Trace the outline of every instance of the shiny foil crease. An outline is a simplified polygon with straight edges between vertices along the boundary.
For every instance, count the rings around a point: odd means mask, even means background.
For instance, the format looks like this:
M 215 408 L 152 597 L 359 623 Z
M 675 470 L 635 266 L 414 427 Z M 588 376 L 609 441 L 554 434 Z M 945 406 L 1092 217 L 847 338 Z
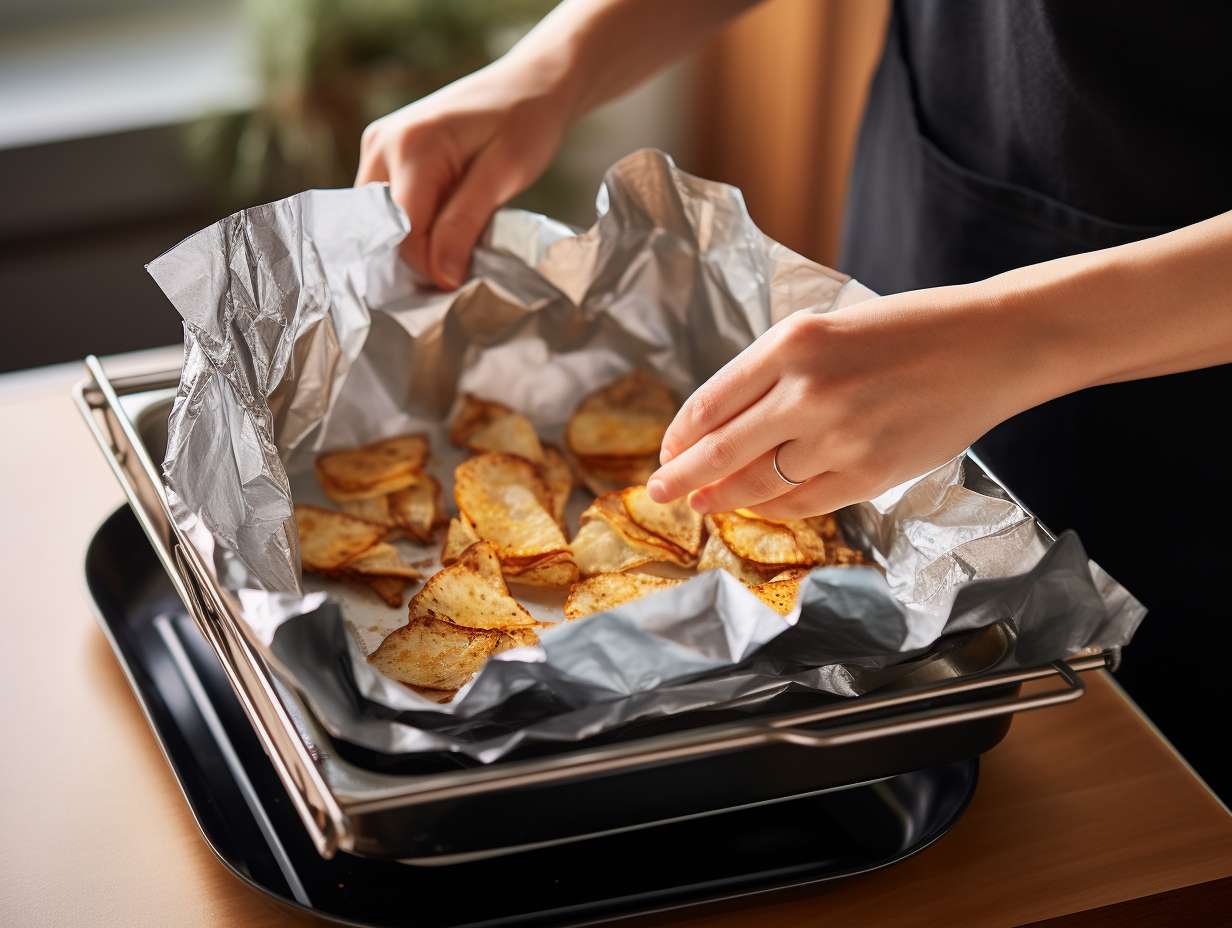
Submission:
M 487 763 L 530 741 L 572 742 L 640 719 L 733 705 L 749 708 L 795 688 L 856 696 L 873 672 L 918 658 L 943 634 L 1006 621 L 1018 632 L 1012 663 L 1037 663 L 1127 643 L 1145 611 L 1089 559 L 1071 534 L 1051 544 L 1032 518 L 965 457 L 842 514 L 844 525 L 886 568 L 822 568 L 809 577 L 798 610 L 785 622 L 724 572 L 712 572 L 599 617 L 546 630 L 541 645 L 498 654 L 450 705 L 437 705 L 373 670 L 344 626 L 338 604 L 302 591 L 288 474 L 304 473 L 318 451 L 421 428 L 441 447 L 444 423 L 460 391 L 498 398 L 528 415 L 543 432 L 561 428 L 578 399 L 637 365 L 656 371 L 683 398 L 775 322 L 794 312 L 826 312 L 873 296 L 856 281 L 793 253 L 755 228 L 736 189 L 687 175 L 660 152 L 642 150 L 611 168 L 597 197 L 597 222 L 584 233 L 535 214 L 506 210 L 496 216 L 476 252 L 469 281 L 453 294 L 420 288 L 396 253 L 409 224 L 384 185 L 306 193 L 236 214 L 192 236 L 150 264 L 149 271 L 184 319 L 185 364 L 170 419 L 164 473 L 174 518 L 220 583 L 241 603 L 247 633 L 333 736 L 385 753 L 450 750 Z

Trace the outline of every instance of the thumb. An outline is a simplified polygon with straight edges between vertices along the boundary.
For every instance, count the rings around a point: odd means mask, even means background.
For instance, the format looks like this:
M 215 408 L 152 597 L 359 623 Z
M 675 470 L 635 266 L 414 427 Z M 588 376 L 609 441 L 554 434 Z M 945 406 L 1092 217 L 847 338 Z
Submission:
M 491 145 L 483 150 L 472 162 L 466 174 L 432 224 L 429 246 L 429 269 L 436 284 L 450 290 L 459 286 L 465 278 L 474 245 L 496 209 L 523 189 L 525 184 L 515 158 L 499 145 Z

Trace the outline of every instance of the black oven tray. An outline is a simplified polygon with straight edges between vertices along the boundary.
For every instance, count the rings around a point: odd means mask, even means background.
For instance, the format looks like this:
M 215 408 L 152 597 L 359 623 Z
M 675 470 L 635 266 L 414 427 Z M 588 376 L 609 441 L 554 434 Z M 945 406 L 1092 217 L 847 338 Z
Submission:
M 341 852 L 327 860 L 319 856 L 236 698 L 216 656 L 189 617 L 128 506 L 113 513 L 94 536 L 86 557 L 85 574 L 101 625 L 180 784 L 205 839 L 225 865 L 245 882 L 285 903 L 343 923 L 380 926 L 579 925 L 825 881 L 884 867 L 916 852 L 938 839 L 962 814 L 976 786 L 978 762 L 969 760 L 895 776 L 874 784 L 500 857 L 441 866 L 426 866 L 368 859 Z

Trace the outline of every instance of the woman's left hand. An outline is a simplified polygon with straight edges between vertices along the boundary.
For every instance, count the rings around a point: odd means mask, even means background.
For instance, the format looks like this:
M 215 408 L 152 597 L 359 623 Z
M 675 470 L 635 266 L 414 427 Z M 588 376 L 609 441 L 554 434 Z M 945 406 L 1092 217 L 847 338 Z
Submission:
M 1055 394 L 1055 373 L 1046 360 L 1049 345 L 1013 325 L 1013 307 L 981 284 L 886 296 L 826 314 L 795 314 L 771 328 L 696 391 L 678 413 L 663 439 L 660 468 L 647 484 L 651 498 L 664 502 L 689 494 L 693 508 L 706 514 L 746 507 L 769 518 L 786 519 L 825 513 L 872 497 L 957 455 L 996 423 Z M 801 485 L 790 485 L 775 472 L 775 451 L 782 474 Z

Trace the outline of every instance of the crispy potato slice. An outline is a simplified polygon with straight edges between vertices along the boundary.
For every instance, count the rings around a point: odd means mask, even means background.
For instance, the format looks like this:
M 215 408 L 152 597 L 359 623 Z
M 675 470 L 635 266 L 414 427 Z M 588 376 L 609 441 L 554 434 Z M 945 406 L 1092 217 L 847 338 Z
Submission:
M 698 563 L 698 571 L 718 569 L 725 570 L 747 585 L 752 586 L 760 584 L 765 580 L 765 576 L 753 565 L 736 556 L 726 545 L 714 527 L 711 519 L 708 516 L 706 521 L 710 532 Z
M 501 565 L 494 545 L 486 541 L 479 541 L 467 548 L 455 563 L 432 576 L 410 602 L 409 613 L 411 620 L 422 618 L 440 619 L 473 629 L 509 629 L 538 626 L 538 622 L 509 592 L 501 572 Z
M 391 528 L 396 527 L 390 509 L 390 498 L 387 494 L 370 498 L 340 501 L 340 507 L 342 511 L 350 515 L 387 526 Z
M 303 569 L 318 572 L 338 571 L 347 562 L 384 539 L 388 530 L 383 526 L 347 514 L 312 506 L 296 504 L 294 511 L 299 537 Z
M 536 464 L 542 463 L 544 459 L 544 451 L 533 425 L 525 416 L 515 412 L 510 412 L 493 420 L 472 433 L 466 441 L 465 445 L 469 450 L 480 453 L 487 451 L 510 453 L 522 457 Z
M 458 447 L 465 447 L 473 434 L 497 419 L 513 413 L 513 409 L 502 403 L 482 399 L 469 392 L 462 395 L 462 402 L 450 425 L 448 437 L 451 443 Z
M 414 566 L 405 562 L 396 548 L 387 542 L 380 542 L 345 563 L 342 570 L 365 576 L 402 578 L 410 580 L 422 579 L 422 573 Z
M 567 588 L 578 580 L 579 569 L 570 550 L 563 550 L 523 564 L 502 564 L 503 570 L 507 580 L 525 585 L 554 588 Z
M 564 612 L 567 619 L 575 619 L 596 613 L 606 611 L 654 592 L 679 585 L 683 580 L 657 577 L 633 573 L 602 573 L 586 579 L 573 586 L 564 606 Z
M 572 469 L 561 451 L 553 445 L 545 444 L 543 448 L 543 460 L 540 466 L 540 474 L 551 498 L 551 510 L 557 521 L 563 525 L 565 517 L 566 507 L 573 489 L 574 482 Z
M 465 550 L 480 539 L 465 516 L 458 516 L 450 519 L 449 525 L 441 555 L 441 563 L 446 566 L 456 562 Z
M 348 495 L 359 493 L 378 495 L 400 487 L 390 485 L 422 469 L 428 455 L 429 445 L 427 437 L 422 434 L 408 434 L 385 439 L 355 448 L 330 451 L 318 456 L 315 463 L 318 476 L 327 492 L 334 491 Z
M 596 519 L 582 525 L 570 545 L 573 556 L 581 574 L 585 576 L 626 571 L 651 563 L 662 558 L 657 552 L 649 551 L 643 547 L 635 547 L 604 519 Z
M 694 557 L 700 553 L 702 539 L 703 517 L 683 498 L 664 505 L 651 500 L 645 485 L 626 488 L 621 494 L 621 499 L 628 516 L 639 526 Z
M 442 489 L 440 483 L 430 475 L 421 473 L 413 484 L 388 496 L 391 522 L 413 538 L 424 543 L 431 541 L 435 527 L 441 522 L 443 515 Z
M 641 370 L 635 370 L 583 399 L 566 426 L 566 443 L 573 453 L 580 456 L 623 457 L 657 455 L 664 433 L 676 414 L 677 404 L 670 390 L 651 373 Z
M 841 543 L 827 545 L 827 565 L 835 566 L 877 566 L 875 561 L 870 558 L 862 551 Z
M 401 607 L 407 584 L 405 580 L 395 577 L 351 575 L 342 575 L 368 587 L 391 608 Z
M 412 617 L 408 624 L 391 632 L 368 658 L 369 662 L 382 673 L 405 684 L 435 690 L 455 690 L 466 684 L 479 671 L 490 656 L 501 651 L 533 642 L 522 636 L 513 636 L 500 631 L 468 628 L 428 616 Z
M 691 567 L 696 563 L 696 559 L 665 539 L 643 528 L 631 519 L 619 493 L 610 493 L 597 498 L 580 516 L 583 525 L 596 519 L 604 519 L 635 548 L 644 548 L 648 553 L 656 555 L 656 559 L 674 563 L 683 567 Z
M 480 538 L 492 541 L 502 560 L 530 559 L 564 549 L 567 545 L 563 532 L 550 510 L 551 502 L 547 489 L 530 462 L 514 455 L 488 452 L 469 459 L 455 469 L 455 499 L 460 513 L 467 518 Z
M 843 539 L 838 521 L 834 513 L 807 517 L 804 521 L 825 543 L 842 543 Z
M 341 504 L 381 497 L 415 483 L 421 474 L 417 471 L 410 471 L 395 475 L 362 489 L 347 489 L 334 484 L 318 471 L 318 481 L 329 498 L 335 502 Z
M 751 587 L 751 591 L 760 599 L 781 615 L 787 615 L 794 609 L 798 601 L 801 586 L 810 571 L 805 568 L 794 568 L 777 574 L 769 580 Z
M 586 487 L 598 497 L 611 492 L 618 492 L 628 487 L 645 484 L 658 467 L 657 457 L 652 455 L 623 458 L 601 458 L 595 457 L 577 458 L 579 474 Z
M 825 547 L 819 536 L 803 522 L 773 522 L 732 512 L 714 514 L 711 518 L 724 543 L 736 556 L 760 565 L 785 567 L 821 564 L 825 559 Z

